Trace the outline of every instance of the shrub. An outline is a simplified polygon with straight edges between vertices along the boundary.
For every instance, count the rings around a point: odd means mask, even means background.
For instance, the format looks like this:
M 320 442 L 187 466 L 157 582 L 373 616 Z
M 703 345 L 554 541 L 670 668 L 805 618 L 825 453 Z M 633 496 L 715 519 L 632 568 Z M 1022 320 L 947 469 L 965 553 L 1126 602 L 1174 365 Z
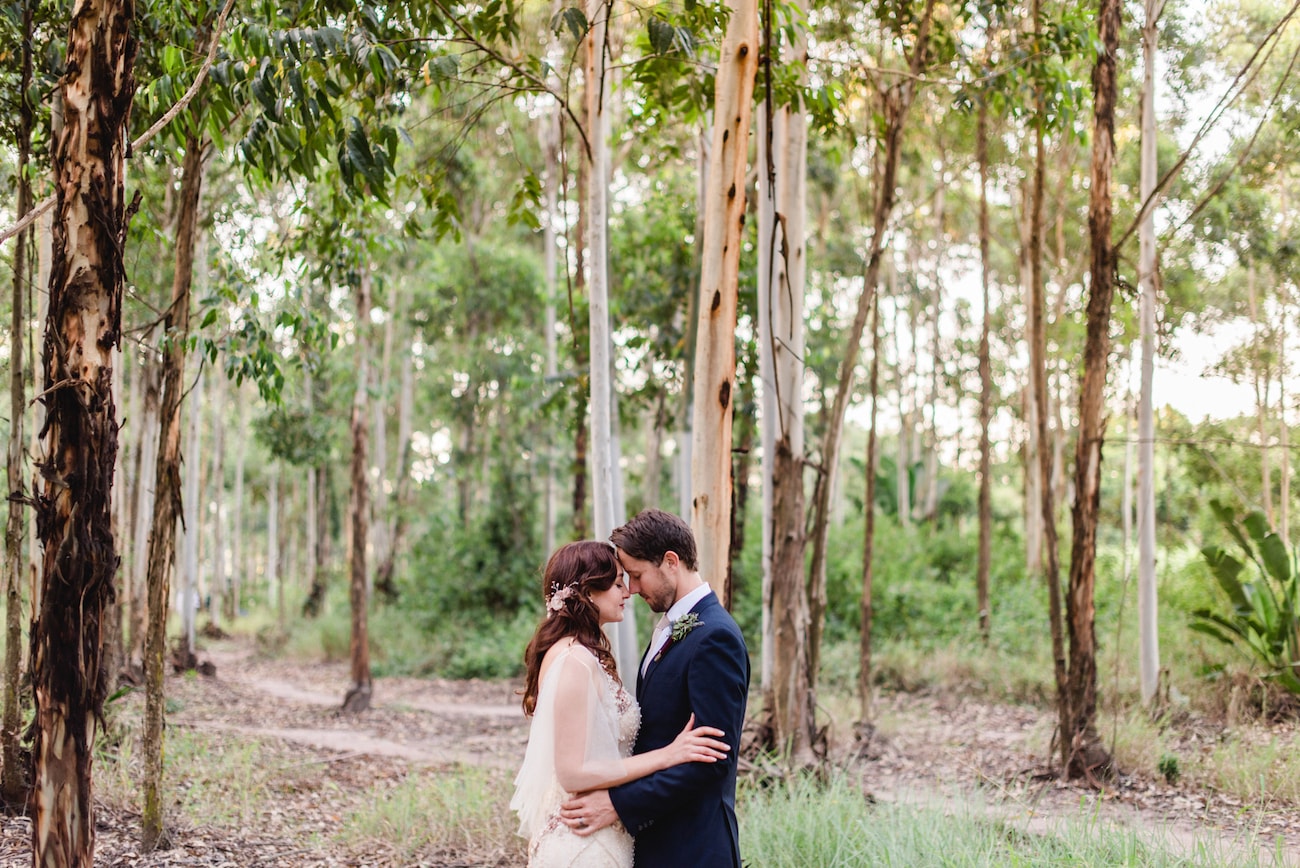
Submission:
M 1297 610 L 1298 581 L 1294 555 L 1280 537 L 1269 529 L 1265 516 L 1257 511 L 1247 514 L 1239 526 L 1232 510 L 1215 500 L 1210 504 L 1223 525 L 1255 568 L 1256 579 L 1242 579 L 1247 565 L 1220 546 L 1210 544 L 1201 550 L 1232 608 L 1226 614 L 1206 608 L 1195 610 L 1192 628 L 1228 644 L 1243 647 L 1268 669 L 1265 675 L 1293 693 L 1300 693 L 1300 621 Z

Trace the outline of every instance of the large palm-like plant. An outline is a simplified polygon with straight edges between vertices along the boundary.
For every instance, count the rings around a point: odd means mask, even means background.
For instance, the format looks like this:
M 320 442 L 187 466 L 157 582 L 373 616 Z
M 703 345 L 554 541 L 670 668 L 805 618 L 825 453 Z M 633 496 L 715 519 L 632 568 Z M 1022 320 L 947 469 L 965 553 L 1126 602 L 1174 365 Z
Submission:
M 1239 523 L 1233 511 L 1218 501 L 1211 501 L 1212 509 L 1246 556 L 1244 562 L 1219 545 L 1203 546 L 1202 553 L 1231 604 L 1231 610 L 1226 614 L 1208 609 L 1195 610 L 1192 628 L 1232 645 L 1242 646 L 1268 669 L 1265 677 L 1275 681 L 1292 693 L 1300 694 L 1300 613 L 1298 609 L 1298 590 L 1300 586 L 1294 551 L 1289 550 L 1285 541 L 1270 529 L 1264 515 L 1257 511 L 1247 514 Z M 1243 579 L 1249 561 L 1255 568 L 1255 577 Z

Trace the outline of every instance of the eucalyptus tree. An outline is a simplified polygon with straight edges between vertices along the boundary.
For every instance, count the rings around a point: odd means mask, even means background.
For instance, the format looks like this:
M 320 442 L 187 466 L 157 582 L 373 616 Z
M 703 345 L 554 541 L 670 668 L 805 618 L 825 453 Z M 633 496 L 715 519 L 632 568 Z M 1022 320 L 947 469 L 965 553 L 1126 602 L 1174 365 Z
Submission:
M 0 727 L 0 796 L 7 805 L 20 805 L 26 797 L 26 784 L 19 758 L 21 715 L 19 695 L 22 594 L 22 580 L 26 569 L 24 504 L 26 385 L 28 374 L 24 351 L 30 334 L 26 304 L 33 272 L 30 253 L 32 232 L 24 230 L 16 238 L 12 260 L 13 283 L 9 345 L 10 414 L 6 469 L 9 495 L 5 539 L 4 591 L 6 612 L 3 717 Z M 32 183 L 29 171 L 34 143 L 37 108 L 33 101 L 35 74 L 34 59 L 36 23 L 35 1 L 23 2 L 18 22 L 2 19 L 7 36 L 13 36 L 19 44 L 16 80 L 5 91 L 17 104 L 8 116 L 15 118 L 12 129 L 15 152 L 16 217 L 23 218 L 33 205 Z M 10 84 L 10 70 L 5 69 L 5 85 Z M 17 27 L 9 33 L 9 26 L 16 23 Z
M 1091 259 L 1084 368 L 1079 401 L 1079 427 L 1075 451 L 1075 497 L 1072 511 L 1073 527 L 1067 608 L 1070 643 L 1068 689 L 1058 698 L 1066 724 L 1058 735 L 1064 774 L 1070 777 L 1110 776 L 1112 761 L 1095 729 L 1096 705 L 1095 567 L 1097 526 L 1101 489 L 1101 452 L 1105 423 L 1103 401 L 1110 344 L 1111 310 L 1117 271 L 1112 230 L 1111 181 L 1115 158 L 1114 125 L 1118 89 L 1117 64 L 1121 11 L 1119 0 L 1102 0 L 1097 17 L 1099 47 L 1093 72 L 1094 104 L 1089 218 Z
M 821 625 L 825 609 L 825 589 L 830 526 L 832 476 L 837 462 L 845 415 L 852 390 L 863 333 L 880 277 L 880 267 L 886 251 L 886 238 L 896 199 L 898 171 L 908 114 L 915 98 L 918 84 L 936 60 L 934 50 L 944 45 L 944 31 L 936 28 L 934 0 L 925 0 L 918 6 L 911 4 L 896 9 L 884 23 L 890 45 L 900 50 L 908 69 L 876 93 L 879 111 L 873 110 L 872 117 L 878 152 L 875 162 L 875 184 L 871 212 L 871 235 L 863 259 L 865 263 L 863 283 L 840 362 L 836 389 L 820 448 L 820 472 L 814 492 L 812 527 L 813 550 L 808 575 L 810 628 L 808 638 L 809 689 L 814 683 L 820 657 Z
M 101 669 L 101 624 L 113 597 L 113 578 L 119 562 L 111 524 L 111 492 L 117 442 L 117 424 L 112 386 L 113 352 L 120 342 L 126 210 L 124 175 L 129 120 L 135 88 L 133 65 L 136 52 L 133 2 L 76 3 L 72 9 L 65 76 L 61 88 L 63 124 L 53 154 L 56 196 L 48 313 L 43 352 L 42 402 L 46 412 L 42 484 L 37 494 L 38 526 L 44 557 L 30 632 L 34 709 L 32 846 L 34 864 L 92 866 L 95 829 L 91 782 L 94 737 L 107 689 L 107 673 Z
M 351 624 L 349 657 L 351 681 L 342 704 L 343 711 L 356 712 L 368 710 L 371 703 L 372 685 L 368 620 L 368 602 L 367 541 L 369 537 L 370 480 L 368 447 L 371 337 L 372 264 L 369 257 L 363 253 L 356 264 L 354 329 L 356 377 L 350 424 L 352 447 L 349 512 L 351 530 L 349 559 Z
M 142 474 L 154 473 L 153 511 L 146 558 L 148 613 L 144 652 L 146 687 L 144 809 L 142 813 L 142 842 L 148 850 L 158 846 L 162 833 L 161 777 L 162 769 L 163 688 L 171 572 L 177 564 L 176 534 L 178 523 L 185 521 L 181 475 L 181 410 L 185 389 L 186 356 L 190 339 L 190 310 L 202 184 L 210 145 L 209 123 L 224 127 L 234 107 L 209 118 L 202 95 L 190 104 L 176 135 L 183 143 L 180 190 L 175 202 L 174 260 L 170 300 L 164 317 L 161 386 L 159 413 L 159 450 L 155 468 L 142 468 Z M 186 33 L 205 54 L 219 38 L 229 9 L 206 3 L 182 10 L 176 22 L 167 22 L 175 31 Z M 183 625 L 180 658 L 187 667 L 193 659 L 193 571 L 184 568 L 185 579 L 181 600 Z M 178 80 L 189 79 L 179 52 L 165 52 L 161 62 L 164 74 Z M 163 79 L 154 84 L 164 98 L 170 95 Z M 194 503 L 190 505 L 189 516 L 197 517 Z M 198 526 L 187 528 L 187 533 L 198 534 Z M 199 458 L 194 454 L 191 465 L 197 469 Z
M 1159 657 L 1157 616 L 1155 500 L 1154 479 L 1154 401 L 1153 394 L 1156 316 L 1156 238 L 1154 209 L 1149 209 L 1140 226 L 1140 257 L 1138 271 L 1140 294 L 1141 381 L 1138 408 L 1138 459 L 1139 465 L 1137 522 L 1139 542 L 1138 566 L 1139 654 L 1140 689 L 1142 701 L 1149 705 L 1157 695 L 1159 674 Z M 1141 108 L 1140 196 L 1144 202 L 1154 194 L 1157 177 L 1157 149 L 1155 115 L 1155 70 L 1162 0 L 1144 0 L 1145 18 L 1142 29 L 1143 77 Z
M 777 93 L 775 62 L 792 69 L 798 86 L 806 85 L 807 43 L 803 5 L 795 3 L 788 13 L 793 20 L 784 27 L 764 19 L 763 102 L 758 121 L 758 350 L 762 391 L 762 683 L 769 728 L 793 756 L 804 752 L 815 738 L 815 719 L 809 684 L 808 647 L 809 613 L 803 573 L 805 535 L 803 364 L 806 251 L 807 122 L 801 93 Z M 773 41 L 773 33 L 791 34 L 778 47 Z

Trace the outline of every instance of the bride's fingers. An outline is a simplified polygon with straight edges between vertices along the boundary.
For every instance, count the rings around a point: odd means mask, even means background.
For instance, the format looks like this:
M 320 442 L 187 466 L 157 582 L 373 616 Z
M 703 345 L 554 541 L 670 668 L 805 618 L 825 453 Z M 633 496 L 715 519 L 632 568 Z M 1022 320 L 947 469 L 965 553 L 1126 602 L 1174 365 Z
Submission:
M 682 731 L 683 734 L 691 733 L 694 728 L 695 717 L 694 713 L 692 713 Z

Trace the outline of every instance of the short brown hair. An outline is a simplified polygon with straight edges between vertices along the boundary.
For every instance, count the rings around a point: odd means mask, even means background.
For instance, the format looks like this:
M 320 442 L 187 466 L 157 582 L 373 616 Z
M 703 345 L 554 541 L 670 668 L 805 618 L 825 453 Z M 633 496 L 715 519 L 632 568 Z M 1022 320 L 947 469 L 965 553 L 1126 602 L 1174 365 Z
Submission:
M 632 519 L 612 532 L 610 540 L 620 550 L 634 558 L 652 563 L 659 567 L 668 551 L 673 551 L 688 570 L 698 570 L 696 546 L 693 534 L 688 524 L 676 515 L 654 508 L 642 511 Z

